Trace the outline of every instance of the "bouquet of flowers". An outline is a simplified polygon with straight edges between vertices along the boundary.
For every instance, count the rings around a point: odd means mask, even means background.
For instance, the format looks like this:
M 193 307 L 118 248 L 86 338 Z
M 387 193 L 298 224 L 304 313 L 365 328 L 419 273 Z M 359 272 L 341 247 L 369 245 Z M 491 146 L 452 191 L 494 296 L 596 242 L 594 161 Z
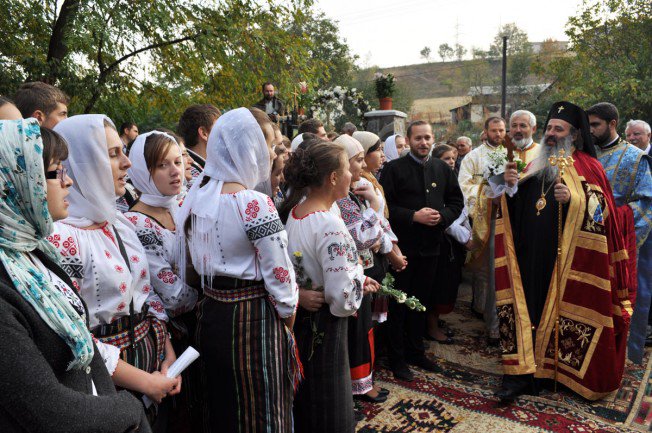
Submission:
M 503 175 L 505 170 L 505 166 L 508 162 L 508 151 L 503 145 L 499 145 L 494 151 L 488 153 L 488 163 L 484 170 L 483 177 L 487 180 L 494 176 Z M 513 159 L 517 166 L 517 172 L 521 173 L 526 168 L 526 164 L 522 160 L 515 156 Z
M 395 278 L 389 273 L 387 273 L 382 282 L 380 288 L 377 293 L 381 295 L 385 295 L 393 297 L 398 303 L 403 303 L 410 309 L 420 312 L 426 311 L 426 307 L 422 305 L 420 301 L 415 296 L 408 297 L 406 293 L 400 290 L 394 289 Z

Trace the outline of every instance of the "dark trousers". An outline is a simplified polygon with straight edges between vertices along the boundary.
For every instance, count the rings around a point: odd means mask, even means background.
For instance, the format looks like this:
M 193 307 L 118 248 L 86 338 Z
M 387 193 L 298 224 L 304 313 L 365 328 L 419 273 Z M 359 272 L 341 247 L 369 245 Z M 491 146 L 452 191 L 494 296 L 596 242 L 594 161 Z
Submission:
M 424 356 L 423 332 L 425 328 L 426 312 L 417 312 L 409 309 L 403 304 L 397 303 L 394 299 L 390 299 L 389 303 L 388 318 L 386 327 L 388 331 L 388 353 L 391 366 L 396 367 L 404 363 L 408 360 L 414 360 Z M 415 257 L 408 257 L 408 266 L 403 272 L 392 272 L 395 277 L 395 288 L 406 292 L 408 296 L 416 296 L 423 305 L 429 305 L 432 296 L 433 284 L 436 273 L 438 257 Z

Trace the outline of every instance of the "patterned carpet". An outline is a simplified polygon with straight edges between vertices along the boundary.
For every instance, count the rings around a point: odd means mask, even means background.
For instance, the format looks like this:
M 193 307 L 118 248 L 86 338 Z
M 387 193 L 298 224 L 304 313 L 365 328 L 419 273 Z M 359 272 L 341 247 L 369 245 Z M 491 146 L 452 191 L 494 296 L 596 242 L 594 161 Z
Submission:
M 392 392 L 384 404 L 364 404 L 365 419 L 358 424 L 358 433 L 448 432 L 519 433 L 539 432 L 618 433 L 652 431 L 652 384 L 650 351 L 646 355 L 643 366 L 628 363 L 623 381 L 620 389 L 601 401 L 590 402 L 566 390 L 555 392 L 544 390 L 538 397 L 523 396 L 510 406 L 501 405 L 493 394 L 500 384 L 499 349 L 486 348 L 482 322 L 471 313 L 469 300 L 461 300 L 455 312 L 445 317 L 450 327 L 455 330 L 456 345 L 441 345 L 429 342 L 428 355 L 437 361 L 440 368 L 435 374 L 414 368 L 416 380 L 410 383 L 395 380 L 389 370 L 380 369 L 376 375 L 377 383 Z

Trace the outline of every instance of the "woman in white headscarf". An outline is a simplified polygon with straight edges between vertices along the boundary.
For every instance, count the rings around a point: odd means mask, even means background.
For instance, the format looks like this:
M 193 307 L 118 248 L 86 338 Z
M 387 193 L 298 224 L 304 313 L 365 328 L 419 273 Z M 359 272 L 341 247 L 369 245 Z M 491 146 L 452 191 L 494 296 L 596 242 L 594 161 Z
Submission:
M 196 337 L 201 355 L 200 364 L 202 383 L 201 396 L 204 408 L 204 432 L 245 431 L 291 432 L 291 412 L 294 387 L 300 373 L 295 359 L 293 338 L 291 332 L 298 299 L 294 270 L 287 249 L 287 235 L 271 198 L 254 190 L 257 185 L 268 180 L 273 156 L 272 146 L 274 135 L 271 123 L 265 113 L 256 109 L 239 108 L 223 114 L 215 123 L 208 139 L 206 164 L 203 172 L 194 183 L 177 215 L 178 261 L 182 274 L 186 271 L 185 261 L 189 259 L 187 268 L 199 275 L 204 298 L 198 303 Z
M 406 146 L 405 139 L 402 135 L 396 134 L 389 137 L 385 140 L 384 151 L 385 157 L 387 162 L 399 158 Z
M 101 341 L 119 348 L 121 359 L 143 371 L 150 373 L 160 370 L 164 374 L 176 358 L 166 328 L 167 316 L 161 300 L 151 287 L 147 257 L 132 225 L 116 208 L 116 197 L 124 194 L 125 178 L 131 161 L 122 153 L 122 144 L 111 120 L 103 115 L 81 115 L 71 117 L 59 123 L 54 129 L 69 143 L 69 158 L 63 164 L 74 181 L 69 197 L 69 217 L 55 224 L 54 233 L 48 238 L 61 255 L 62 266 L 71 278 L 88 307 L 91 331 Z M 180 391 L 180 381 L 150 375 L 160 382 L 167 382 L 168 396 Z M 136 389 L 147 394 L 147 389 Z
M 87 327 L 89 313 L 60 264 L 58 254 L 45 237 L 52 231 L 53 220 L 67 216 L 66 197 L 72 182 L 61 165 L 67 154 L 66 145 L 49 130 L 41 130 L 35 119 L 0 122 L 0 354 L 0 381 L 2 388 L 0 395 L 0 432 L 101 432 L 150 431 L 139 402 L 124 391 L 117 394 L 103 360 L 103 353 L 95 344 Z M 41 132 L 54 141 L 42 144 Z

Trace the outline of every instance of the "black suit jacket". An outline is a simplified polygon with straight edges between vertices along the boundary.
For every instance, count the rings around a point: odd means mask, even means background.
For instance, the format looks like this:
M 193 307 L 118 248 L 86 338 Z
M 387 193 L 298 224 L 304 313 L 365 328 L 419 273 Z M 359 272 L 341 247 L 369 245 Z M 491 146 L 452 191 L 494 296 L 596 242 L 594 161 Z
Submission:
M 140 402 L 126 390 L 117 393 L 97 348 L 89 368 L 82 370 L 67 370 L 72 354 L 67 344 L 44 322 L 36 311 L 14 287 L 4 267 L 0 265 L 0 431 L 4 433 L 24 432 L 77 433 L 94 432 L 117 433 L 136 431 L 140 433 L 151 432 Z M 40 251 L 34 252 L 46 267 L 73 288 L 72 282 L 65 272 Z M 92 396 L 91 378 L 96 388 L 98 396 Z
M 444 230 L 458 218 L 464 206 L 462 193 L 453 170 L 441 160 L 431 158 L 423 165 L 414 160 L 411 155 L 396 159 L 386 164 L 380 182 L 383 187 L 389 210 L 389 218 L 391 226 L 399 240 L 399 245 L 403 253 L 409 256 L 434 256 L 439 254 L 439 246 L 444 234 Z M 440 212 L 442 220 L 437 226 L 432 227 L 413 222 L 414 213 L 425 207 L 429 207 Z
M 272 105 L 275 111 L 279 115 L 285 115 L 285 107 L 283 101 L 274 96 L 272 100 Z M 266 105 L 267 101 L 263 98 L 252 106 L 266 112 Z

